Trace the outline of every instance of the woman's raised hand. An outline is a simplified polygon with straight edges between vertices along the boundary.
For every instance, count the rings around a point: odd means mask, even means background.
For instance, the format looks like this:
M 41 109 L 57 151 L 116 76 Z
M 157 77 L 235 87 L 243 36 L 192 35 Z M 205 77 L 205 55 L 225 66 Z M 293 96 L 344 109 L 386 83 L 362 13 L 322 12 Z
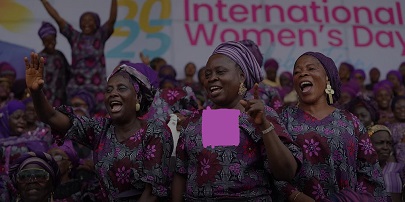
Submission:
M 24 58 L 26 69 L 26 84 L 29 90 L 32 91 L 36 91 L 41 90 L 44 84 L 43 76 L 43 72 L 44 64 L 45 61 L 43 57 L 39 57 L 37 53 L 32 52 L 30 56 L 31 57 L 30 61 L 27 57 Z
M 266 120 L 265 113 L 264 105 L 263 101 L 259 99 L 259 97 L 258 84 L 256 83 L 253 88 L 254 90 L 254 98 L 250 100 L 241 100 L 240 102 L 245 109 L 245 112 L 250 115 L 256 125 L 260 126 L 264 124 Z

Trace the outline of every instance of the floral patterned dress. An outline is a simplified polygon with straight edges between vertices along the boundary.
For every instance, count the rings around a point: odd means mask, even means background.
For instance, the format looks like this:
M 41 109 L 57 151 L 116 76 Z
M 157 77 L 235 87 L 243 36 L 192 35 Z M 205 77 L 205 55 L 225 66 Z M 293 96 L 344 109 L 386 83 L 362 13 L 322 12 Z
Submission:
M 263 100 L 266 105 L 271 107 L 272 108 L 277 111 L 281 110 L 282 105 L 283 107 L 283 102 L 276 88 L 272 87 L 261 82 L 258 86 L 259 98 L 259 99 Z M 254 92 L 254 88 L 252 88 L 252 89 L 248 91 L 245 97 L 247 100 L 253 99 Z
M 42 52 L 38 55 L 45 58 L 44 75 L 45 84 L 43 90 L 44 93 L 48 101 L 55 107 L 66 104 L 67 101 L 66 88 L 70 73 L 69 72 L 69 65 L 66 58 L 63 53 L 58 50 L 53 54 L 49 54 Z
M 389 125 L 389 128 L 391 131 L 393 142 L 393 147 L 395 151 L 395 156 L 398 162 L 404 164 L 405 164 L 405 123 L 397 122 L 399 123 L 394 123 Z M 400 173 L 401 178 L 404 183 L 405 181 L 405 169 L 403 169 Z
M 250 118 L 246 113 L 242 113 L 239 118 L 240 138 L 240 144 L 237 146 L 220 146 L 204 148 L 202 141 L 202 111 L 196 111 L 188 120 L 187 127 L 181 132 L 178 144 L 176 150 L 176 172 L 186 177 L 186 191 L 185 196 L 186 200 L 193 201 L 227 200 L 232 201 L 242 200 L 243 201 L 272 201 L 270 196 L 273 189 L 271 185 L 273 182 L 264 144 L 261 135 L 261 131 L 255 128 L 254 124 L 249 122 Z M 302 154 L 300 149 L 292 141 L 281 122 L 277 114 L 273 109 L 266 107 L 266 118 L 272 122 L 279 137 L 290 150 L 300 166 Z
M 186 116 L 188 116 L 192 111 L 197 110 L 198 107 L 195 95 L 191 88 L 187 86 L 182 88 L 178 87 L 170 89 L 158 90 L 155 95 L 154 99 L 148 112 L 144 117 L 146 119 L 158 119 L 166 123 L 170 120 L 170 114 L 176 113 L 178 112 Z
M 337 109 L 328 116 L 319 121 L 309 114 L 296 107 L 289 106 L 285 108 L 280 115 L 289 133 L 293 139 L 301 148 L 304 155 L 304 160 L 300 171 L 291 183 L 283 182 L 277 182 L 278 186 L 282 191 L 282 195 L 281 199 L 288 197 L 294 190 L 298 190 L 318 201 L 386 201 L 386 194 L 382 175 L 382 171 L 377 161 L 377 155 L 365 129 L 354 115 L 345 110 Z
M 125 198 L 123 193 L 138 192 L 143 192 L 146 183 L 152 184 L 152 194 L 161 197 L 167 196 L 168 192 L 170 178 L 169 167 L 169 161 L 173 147 L 173 143 L 169 128 L 163 122 L 156 120 L 144 124 L 144 126 L 128 139 L 122 142 L 118 141 L 115 134 L 114 126 L 109 118 L 90 118 L 83 116 L 79 117 L 74 115 L 71 107 L 62 106 L 58 109 L 63 113 L 69 116 L 72 126 L 64 137 L 56 137 L 58 142 L 63 141 L 63 138 L 67 138 L 89 147 L 93 150 L 93 157 L 96 173 L 101 183 L 105 199 L 109 201 L 123 201 L 118 198 Z
M 106 65 L 104 52 L 105 44 L 108 39 L 113 33 L 113 28 L 111 28 L 106 24 L 97 29 L 94 35 L 90 36 L 87 36 L 74 29 L 69 23 L 59 31 L 68 39 L 71 46 L 72 52 L 72 60 L 71 75 L 67 89 L 68 95 L 79 89 L 84 89 L 92 93 L 96 99 L 96 103 L 102 103 L 104 99 L 104 92 L 106 85 Z M 104 106 L 101 104 L 97 107 L 97 111 Z

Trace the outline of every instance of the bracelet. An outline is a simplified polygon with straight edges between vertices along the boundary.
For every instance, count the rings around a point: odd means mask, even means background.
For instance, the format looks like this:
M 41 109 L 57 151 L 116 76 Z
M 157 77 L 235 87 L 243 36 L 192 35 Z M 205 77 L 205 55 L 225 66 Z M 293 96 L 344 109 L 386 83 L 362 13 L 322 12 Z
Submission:
M 302 192 L 298 192 L 294 197 L 293 200 L 294 202 L 297 198 L 301 193 Z
M 269 128 L 266 129 L 262 131 L 263 136 L 264 135 L 268 133 L 273 130 L 274 130 L 274 126 L 271 122 Z

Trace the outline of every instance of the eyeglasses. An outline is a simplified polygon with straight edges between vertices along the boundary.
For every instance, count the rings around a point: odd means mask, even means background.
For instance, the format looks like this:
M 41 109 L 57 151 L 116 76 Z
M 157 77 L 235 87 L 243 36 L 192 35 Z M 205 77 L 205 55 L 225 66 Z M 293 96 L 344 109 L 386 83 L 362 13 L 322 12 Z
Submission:
M 25 169 L 18 172 L 16 178 L 18 183 L 22 183 L 35 182 L 44 183 L 48 182 L 49 178 L 49 173 L 46 171 L 42 169 L 34 168 L 30 169 Z
M 55 161 L 69 160 L 69 159 L 64 157 L 61 155 L 54 155 L 53 158 Z

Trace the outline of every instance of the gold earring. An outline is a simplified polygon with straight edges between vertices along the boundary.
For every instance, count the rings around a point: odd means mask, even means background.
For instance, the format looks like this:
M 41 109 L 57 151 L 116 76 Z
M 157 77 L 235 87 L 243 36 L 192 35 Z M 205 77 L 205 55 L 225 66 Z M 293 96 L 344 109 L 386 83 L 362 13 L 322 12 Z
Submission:
M 247 88 L 245 87 L 243 82 L 241 82 L 239 89 L 238 94 L 242 96 L 245 95 L 245 94 L 247 90 Z
M 325 91 L 325 92 L 328 96 L 330 105 L 331 104 L 333 104 L 333 97 L 332 95 L 334 94 L 334 90 L 332 88 L 330 84 L 330 81 L 327 81 L 327 85 Z
M 138 102 L 136 105 L 136 111 L 139 111 L 140 109 L 140 104 Z

